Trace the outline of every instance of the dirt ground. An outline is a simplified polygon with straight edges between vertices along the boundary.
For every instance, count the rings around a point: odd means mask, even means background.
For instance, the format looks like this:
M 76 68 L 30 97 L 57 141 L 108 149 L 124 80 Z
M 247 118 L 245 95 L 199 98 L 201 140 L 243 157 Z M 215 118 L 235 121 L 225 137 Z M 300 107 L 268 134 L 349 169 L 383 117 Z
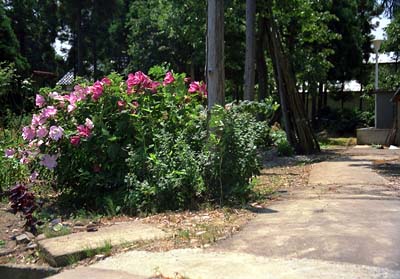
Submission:
M 119 216 L 112 218 L 101 218 L 94 222 L 96 226 L 109 226 L 116 222 L 138 219 L 172 233 L 173 237 L 162 241 L 137 243 L 133 245 L 113 249 L 110 254 L 113 254 L 130 250 L 165 251 L 181 248 L 198 248 L 212 246 L 215 242 L 229 237 L 240 230 L 248 221 L 252 219 L 257 211 L 269 206 L 273 201 L 285 199 L 290 192 L 308 187 L 308 177 L 313 163 L 320 162 L 337 155 L 337 150 L 329 150 L 318 155 L 308 156 L 278 157 L 273 153 L 266 153 L 264 157 L 264 168 L 258 177 L 253 200 L 248 204 L 234 208 L 230 207 L 222 208 L 205 208 L 199 211 L 169 212 L 141 218 L 135 218 L 124 216 Z M 35 248 L 27 249 L 27 244 L 16 245 L 14 237 L 22 233 L 23 220 L 7 211 L 7 204 L 0 204 L 0 240 L 3 240 L 4 245 L 0 247 L 0 263 L 46 264 L 42 259 L 39 252 Z M 76 220 L 67 220 L 62 220 L 63 225 L 71 227 L 71 233 L 75 232 L 74 227 Z M 93 263 L 97 259 L 93 258 L 81 261 L 76 265 Z

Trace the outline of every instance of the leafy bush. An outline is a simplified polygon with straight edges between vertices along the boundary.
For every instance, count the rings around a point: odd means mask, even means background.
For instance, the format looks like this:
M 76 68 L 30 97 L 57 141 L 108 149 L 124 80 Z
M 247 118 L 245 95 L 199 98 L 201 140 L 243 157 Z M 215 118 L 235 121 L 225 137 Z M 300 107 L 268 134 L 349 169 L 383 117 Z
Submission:
M 72 92 L 44 89 L 36 96 L 37 113 L 33 115 L 31 123 L 23 128 L 24 150 L 16 151 L 15 158 L 28 165 L 35 179 L 45 174 L 49 169 L 54 171 L 56 179 L 54 187 L 72 198 L 73 204 L 78 207 L 102 208 L 112 199 L 113 207 L 134 213 L 141 211 L 156 211 L 191 207 L 206 199 L 217 201 L 245 200 L 253 176 L 258 173 L 260 166 L 256 150 L 268 139 L 268 128 L 265 122 L 256 121 L 256 117 L 261 113 L 269 115 L 276 106 L 270 100 L 263 104 L 245 103 L 225 109 L 217 106 L 213 110 L 209 119 L 204 105 L 207 94 L 205 84 L 201 82 L 189 82 L 183 74 L 174 74 L 156 66 L 150 72 L 155 81 L 140 71 L 129 75 L 126 81 L 115 73 L 92 84 L 84 82 L 76 86 Z
M 357 109 L 352 109 L 354 110 L 346 109 L 334 110 L 327 108 L 322 111 L 320 116 L 321 122 L 321 127 L 331 133 L 341 135 L 345 134 L 354 133 L 356 129 L 365 127 L 369 127 L 374 125 L 374 113 L 369 111 L 361 111 Z
M 273 126 L 271 130 L 271 134 L 270 135 L 274 144 L 277 148 L 278 154 L 281 156 L 292 156 L 294 153 L 294 149 L 290 144 L 287 139 L 285 131 L 280 129 L 279 127 Z

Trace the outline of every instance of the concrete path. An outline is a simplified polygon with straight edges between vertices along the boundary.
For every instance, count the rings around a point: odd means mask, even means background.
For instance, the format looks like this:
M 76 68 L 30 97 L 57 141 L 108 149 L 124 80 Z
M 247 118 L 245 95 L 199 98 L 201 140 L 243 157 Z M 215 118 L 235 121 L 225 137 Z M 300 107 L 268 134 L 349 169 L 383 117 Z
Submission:
M 53 266 L 63 266 L 68 265 L 72 257 L 75 261 L 86 257 L 85 253 L 90 252 L 90 250 L 94 250 L 103 248 L 107 245 L 108 247 L 113 246 L 118 246 L 127 243 L 132 243 L 144 240 L 155 240 L 169 236 L 161 230 L 152 226 L 138 222 L 127 222 L 113 225 L 112 226 L 99 228 L 99 230 L 94 232 L 81 232 L 53 238 L 45 239 L 38 242 L 39 247 L 48 262 Z
M 369 149 L 358 150 L 353 149 L 347 151 L 336 161 L 318 163 L 314 165 L 310 176 L 309 187 L 303 191 L 293 192 L 283 201 L 277 202 L 263 211 L 239 233 L 207 250 L 177 250 L 164 253 L 153 253 L 134 251 L 112 257 L 97 263 L 88 269 L 92 271 L 96 269 L 125 272 L 133 276 L 151 277 L 157 271 L 173 278 L 175 271 L 190 278 L 301 278 L 400 278 L 400 197 L 387 186 L 387 181 L 372 170 L 371 160 L 380 160 L 384 158 L 398 158 L 398 154 L 385 150 L 379 153 Z M 54 278 L 80 278 L 66 271 Z

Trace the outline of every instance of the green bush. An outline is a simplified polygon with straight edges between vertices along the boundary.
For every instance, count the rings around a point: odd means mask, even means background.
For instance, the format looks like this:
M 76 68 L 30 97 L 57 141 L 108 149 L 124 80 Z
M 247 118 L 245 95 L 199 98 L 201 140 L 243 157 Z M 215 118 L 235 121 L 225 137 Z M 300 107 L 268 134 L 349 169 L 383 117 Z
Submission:
M 54 172 L 56 180 L 52 185 L 70 199 L 70 205 L 77 208 L 103 209 L 109 207 L 130 213 L 149 212 L 193 207 L 205 200 L 220 202 L 242 201 L 247 198 L 253 176 L 259 172 L 260 166 L 257 150 L 269 140 L 269 130 L 266 122 L 256 121 L 259 114 L 269 117 L 276 106 L 270 99 L 260 104 L 248 102 L 223 108 L 216 106 L 211 113 L 211 117 L 207 115 L 205 85 L 200 82 L 185 83 L 185 75 L 168 73 L 160 67 L 155 67 L 150 72 L 154 80 L 140 72 L 129 75 L 127 81 L 115 73 L 94 83 L 84 82 L 74 88 L 73 92 L 63 92 L 58 89 L 43 89 L 36 97 L 37 111 L 30 124 L 24 127 L 25 148 L 28 152 L 29 168 L 42 174 L 49 169 Z M 19 152 L 17 156 L 19 160 L 23 155 Z
M 282 130 L 276 127 L 271 128 L 271 133 L 270 135 L 274 144 L 277 148 L 278 154 L 281 156 L 292 156 L 294 153 L 294 149 L 290 144 L 287 139 L 285 131 Z
M 329 133 L 341 135 L 346 134 L 354 134 L 356 129 L 366 127 L 370 127 L 374 125 L 374 113 L 369 111 L 361 111 L 357 109 L 342 109 L 336 110 L 327 108 L 322 111 L 320 116 L 321 122 L 321 128 L 328 130 Z

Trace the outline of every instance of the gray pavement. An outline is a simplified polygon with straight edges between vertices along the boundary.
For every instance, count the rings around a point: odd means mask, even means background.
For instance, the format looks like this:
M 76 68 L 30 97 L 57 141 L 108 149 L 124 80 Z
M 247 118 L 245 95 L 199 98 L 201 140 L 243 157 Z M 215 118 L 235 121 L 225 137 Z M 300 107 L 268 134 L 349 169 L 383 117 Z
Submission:
M 303 191 L 291 193 L 284 201 L 277 202 L 260 212 L 241 232 L 209 249 L 203 250 L 178 250 L 162 253 L 132 251 L 112 257 L 98 263 L 86 269 L 92 270 L 97 269 L 125 272 L 134 276 L 150 277 L 157 271 L 172 278 L 176 272 L 189 278 L 331 278 L 400 278 L 400 197 L 388 187 L 387 180 L 376 173 L 371 167 L 371 161 L 398 158 L 398 154 L 364 148 L 346 150 L 343 155 L 334 161 L 318 163 L 313 166 L 308 187 Z M 54 278 L 80 278 L 67 276 L 72 273 L 64 272 Z

